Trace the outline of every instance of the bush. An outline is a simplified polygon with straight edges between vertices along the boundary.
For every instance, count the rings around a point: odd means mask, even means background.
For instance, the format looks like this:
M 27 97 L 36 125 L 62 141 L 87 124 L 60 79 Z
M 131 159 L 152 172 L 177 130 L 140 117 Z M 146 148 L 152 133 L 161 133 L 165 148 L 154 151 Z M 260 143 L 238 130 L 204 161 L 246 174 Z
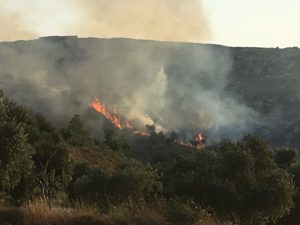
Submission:
M 141 197 L 148 198 L 157 194 L 162 191 L 162 185 L 160 182 L 160 178 L 156 170 L 149 164 L 143 164 L 135 160 L 131 160 L 126 164 L 122 165 L 117 172 L 117 173 L 112 176 L 109 185 L 109 195 L 113 197 L 114 196 L 121 200 L 124 200 L 130 198 L 137 198 Z
M 232 219 L 236 217 L 244 224 L 263 224 L 269 221 L 274 221 L 289 213 L 289 211 L 293 206 L 293 199 L 295 195 L 295 185 L 290 174 L 284 169 L 278 167 L 274 160 L 271 146 L 261 139 L 251 136 L 247 136 L 241 141 L 234 143 L 230 141 L 225 141 L 221 143 L 213 150 L 204 150 L 198 154 L 197 159 L 187 159 L 176 163 L 173 167 L 166 175 L 173 178 L 168 185 L 172 196 L 191 196 L 197 203 L 209 208 L 213 208 L 217 214 L 225 220 Z
M 208 217 L 208 213 L 205 211 L 200 209 L 193 200 L 189 199 L 180 198 L 176 198 L 171 200 L 167 204 L 166 215 L 168 219 L 172 224 L 181 225 L 189 224 L 190 225 L 197 224 L 201 222 L 204 222 L 207 217 Z
M 15 188 L 18 185 L 25 179 L 29 177 L 31 173 L 34 166 L 33 164 L 32 157 L 34 150 L 30 143 L 28 141 L 28 136 L 25 131 L 25 122 L 29 119 L 29 114 L 23 107 L 18 107 L 15 103 L 11 101 L 0 91 L 0 198 L 3 197 L 6 199 L 11 199 L 11 193 Z
M 162 186 L 159 180 L 159 177 L 156 170 L 152 168 L 149 164 L 144 165 L 134 160 L 129 160 L 127 164 L 122 165 L 115 174 L 109 175 L 104 173 L 100 168 L 88 169 L 83 165 L 75 167 L 76 169 L 71 186 L 69 190 L 70 196 L 74 199 L 82 199 L 90 202 L 95 201 L 98 205 L 107 206 L 108 202 L 115 204 L 120 203 L 129 199 L 147 198 L 154 196 L 157 193 L 161 192 Z

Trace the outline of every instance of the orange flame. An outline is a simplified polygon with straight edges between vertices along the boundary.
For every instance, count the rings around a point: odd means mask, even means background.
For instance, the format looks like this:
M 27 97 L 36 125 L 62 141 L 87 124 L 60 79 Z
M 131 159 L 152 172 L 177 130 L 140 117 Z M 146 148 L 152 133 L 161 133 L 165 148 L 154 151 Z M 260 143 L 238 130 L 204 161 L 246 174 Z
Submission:
M 200 150 L 204 148 L 205 147 L 204 143 L 205 145 L 205 138 L 203 134 L 199 133 L 195 135 L 195 144 L 194 146 L 195 148 Z
M 111 121 L 114 125 L 115 126 L 120 129 L 122 128 L 121 121 L 121 120 L 116 114 L 112 114 L 107 110 L 106 106 L 99 101 L 100 100 L 95 99 L 91 104 L 91 106 L 94 110 L 103 115 L 106 119 Z
M 134 126 L 128 121 L 124 121 L 117 115 L 117 111 L 115 107 L 113 109 L 113 113 L 112 113 L 108 110 L 106 106 L 97 99 L 95 99 L 91 104 L 91 108 L 92 108 L 103 116 L 108 120 L 116 127 L 120 129 L 126 128 L 132 130 L 133 133 L 138 135 L 145 136 L 149 136 L 149 134 L 143 131 L 140 131 L 136 130 Z
M 134 130 L 133 133 L 141 136 L 150 136 L 147 132 L 143 131 L 140 131 Z
M 186 142 L 183 140 L 179 138 L 180 139 L 175 140 L 175 144 L 176 143 L 183 146 L 190 148 L 196 149 L 198 150 L 202 150 L 205 146 L 205 136 L 203 134 L 199 133 L 195 135 L 194 140 L 191 140 L 190 143 Z
M 197 142 L 201 142 L 202 143 L 205 139 L 203 134 L 199 133 L 197 135 L 196 133 L 195 139 Z

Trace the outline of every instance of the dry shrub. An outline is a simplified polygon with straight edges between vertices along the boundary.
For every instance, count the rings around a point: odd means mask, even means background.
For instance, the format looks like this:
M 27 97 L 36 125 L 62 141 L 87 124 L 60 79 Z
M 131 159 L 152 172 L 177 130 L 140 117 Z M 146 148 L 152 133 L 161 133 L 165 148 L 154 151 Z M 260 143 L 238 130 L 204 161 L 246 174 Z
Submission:
M 129 200 L 121 205 L 111 207 L 108 213 L 102 214 L 94 205 L 90 205 L 81 201 L 76 202 L 73 209 L 57 208 L 52 208 L 48 206 L 47 202 L 42 199 L 37 199 L 20 208 L 0 208 L 0 224 L 27 225 L 42 225 L 46 224 L 57 225 L 171 225 L 175 224 L 202 225 L 218 225 L 217 221 L 214 216 L 205 213 L 201 214 L 197 220 L 194 220 L 194 208 L 180 205 L 184 203 L 180 201 L 173 202 L 170 209 L 170 205 L 164 200 L 155 199 L 150 204 L 141 199 L 135 200 Z M 187 221 L 182 220 L 187 217 Z M 176 217 L 177 221 L 173 219 Z M 170 219 L 171 216 L 175 217 Z
M 94 216 L 100 213 L 98 208 L 96 206 L 83 201 L 77 201 L 73 203 L 73 206 L 72 211 L 71 211 L 73 216 Z
M 80 201 L 75 202 L 75 206 L 73 209 L 59 208 L 50 208 L 47 202 L 42 199 L 37 199 L 31 202 L 30 202 L 20 209 L 18 211 L 22 211 L 24 216 L 22 224 L 27 225 L 42 225 L 46 224 L 57 225 L 114 225 L 107 216 L 101 215 L 94 206 L 85 203 Z
M 44 199 L 40 198 L 27 203 L 27 204 L 20 209 L 24 214 L 24 220 L 25 218 L 24 224 L 27 225 L 34 225 L 47 224 L 51 223 L 51 225 L 62 224 L 66 224 L 67 221 L 70 217 L 71 216 L 69 211 L 65 209 L 57 208 L 51 208 Z

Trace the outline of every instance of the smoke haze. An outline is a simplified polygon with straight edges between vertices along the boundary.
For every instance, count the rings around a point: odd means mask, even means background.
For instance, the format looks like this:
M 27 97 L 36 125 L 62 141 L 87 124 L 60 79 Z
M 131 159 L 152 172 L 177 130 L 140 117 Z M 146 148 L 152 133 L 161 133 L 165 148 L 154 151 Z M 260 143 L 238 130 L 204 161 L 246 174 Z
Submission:
M 24 19 L 22 15 L 22 14 L 15 12 L 11 13 L 6 10 L 2 7 L 0 2 L 0 24 L 1 28 L 0 35 L 0 40 L 4 41 L 8 41 L 15 40 L 19 38 L 25 39 L 29 39 L 34 37 L 34 33 L 29 29 L 25 27 L 24 28 L 20 22 Z
M 155 42 L 151 41 L 137 41 L 125 39 L 92 39 L 62 38 L 55 37 L 26 42 L 9 43 L 0 45 L 0 88 L 20 103 L 28 106 L 36 112 L 40 112 L 59 125 L 64 125 L 75 114 L 84 114 L 95 97 L 97 97 L 108 106 L 115 106 L 122 115 L 142 127 L 148 124 L 155 124 L 165 130 L 188 131 L 192 133 L 198 131 L 203 131 L 216 141 L 223 137 L 236 138 L 250 131 L 258 118 L 257 114 L 236 98 L 225 91 L 228 81 L 228 76 L 231 71 L 231 59 L 230 52 L 224 48 L 193 44 Z
M 1 31 L 0 36 L 0 40 L 7 41 L 13 40 L 28 39 L 34 37 L 53 35 L 78 35 L 84 37 L 126 37 L 140 39 L 145 39 L 171 41 L 183 41 L 196 42 L 207 41 L 211 36 L 209 24 L 201 0 L 164 0 L 160 1 L 154 0 L 56 0 L 47 1 L 19 0 L 15 3 L 11 2 L 0 2 L 0 23 L 1 27 L 6 29 Z
M 232 62 L 229 50 L 193 44 L 152 42 L 153 41 L 137 41 L 122 39 L 105 40 L 49 37 L 34 41 L 3 44 L 0 49 L 0 88 L 19 102 L 44 115 L 61 126 L 75 114 L 84 114 L 92 101 L 96 96 L 107 105 L 117 107 L 125 118 L 142 127 L 148 124 L 155 124 L 159 129 L 166 130 L 187 131 L 191 133 L 205 130 L 216 141 L 222 137 L 236 138 L 250 131 L 259 115 L 225 91 Z M 1 24 L 7 23 L 12 14 L 18 15 L 13 20 L 16 29 L 6 30 L 5 35 L 1 34 L 0 38 L 5 40 L 18 39 L 45 34 L 75 34 L 81 36 L 110 37 L 126 37 L 170 41 L 185 41 L 196 42 L 209 40 L 211 34 L 208 20 L 200 0 L 166 0 L 162 1 L 152 0 L 94 0 L 32 1 L 20 1 L 18 7 L 11 5 L 5 8 L 0 8 L 3 13 L 0 17 Z
M 183 41 L 196 42 L 208 40 L 211 34 L 207 19 L 200 0 L 188 0 L 184 1 L 178 0 L 165 0 L 161 1 L 153 0 L 129 0 L 125 1 L 115 0 L 106 1 L 106 0 L 95 1 L 91 0 L 85 1 L 81 0 L 77 0 L 79 9 L 83 14 L 86 19 L 81 20 L 79 24 L 75 25 L 82 27 L 77 33 L 85 37 L 87 33 L 92 36 L 111 37 L 131 37 L 141 39 L 145 39 L 171 41 Z M 88 20 L 89 23 L 83 22 Z

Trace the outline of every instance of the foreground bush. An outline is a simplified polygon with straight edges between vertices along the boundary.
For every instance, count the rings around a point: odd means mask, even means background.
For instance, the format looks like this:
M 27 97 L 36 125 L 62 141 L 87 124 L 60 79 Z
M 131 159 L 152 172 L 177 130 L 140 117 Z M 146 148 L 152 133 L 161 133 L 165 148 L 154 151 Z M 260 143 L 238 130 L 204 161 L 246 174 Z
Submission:
M 293 176 L 288 170 L 280 167 L 278 163 L 274 160 L 272 148 L 268 143 L 257 137 L 248 136 L 237 142 L 225 141 L 220 143 L 215 149 L 205 150 L 199 153 L 197 157 L 192 159 L 186 159 L 176 162 L 172 168 L 166 174 L 169 195 L 175 196 L 189 196 L 195 200 L 197 204 L 214 209 L 218 216 L 228 220 L 233 220 L 237 218 L 243 224 L 260 225 L 271 221 L 275 221 L 288 214 L 293 206 L 293 202 L 296 192 L 296 188 Z M 290 161 L 291 156 L 284 161 Z M 281 161 L 280 165 L 286 164 Z
M 128 198 L 132 198 L 136 199 L 141 197 L 146 198 L 150 198 L 161 192 L 162 186 L 159 180 L 159 176 L 156 170 L 149 164 L 144 165 L 136 160 L 130 160 L 127 164 L 121 165 L 115 174 L 111 175 L 105 174 L 99 167 L 92 170 L 88 170 L 73 179 L 74 181 L 70 187 L 70 195 L 73 200 L 82 199 L 89 202 L 93 202 L 99 205 L 107 204 L 108 200 L 115 203 L 120 203 L 127 200 Z

